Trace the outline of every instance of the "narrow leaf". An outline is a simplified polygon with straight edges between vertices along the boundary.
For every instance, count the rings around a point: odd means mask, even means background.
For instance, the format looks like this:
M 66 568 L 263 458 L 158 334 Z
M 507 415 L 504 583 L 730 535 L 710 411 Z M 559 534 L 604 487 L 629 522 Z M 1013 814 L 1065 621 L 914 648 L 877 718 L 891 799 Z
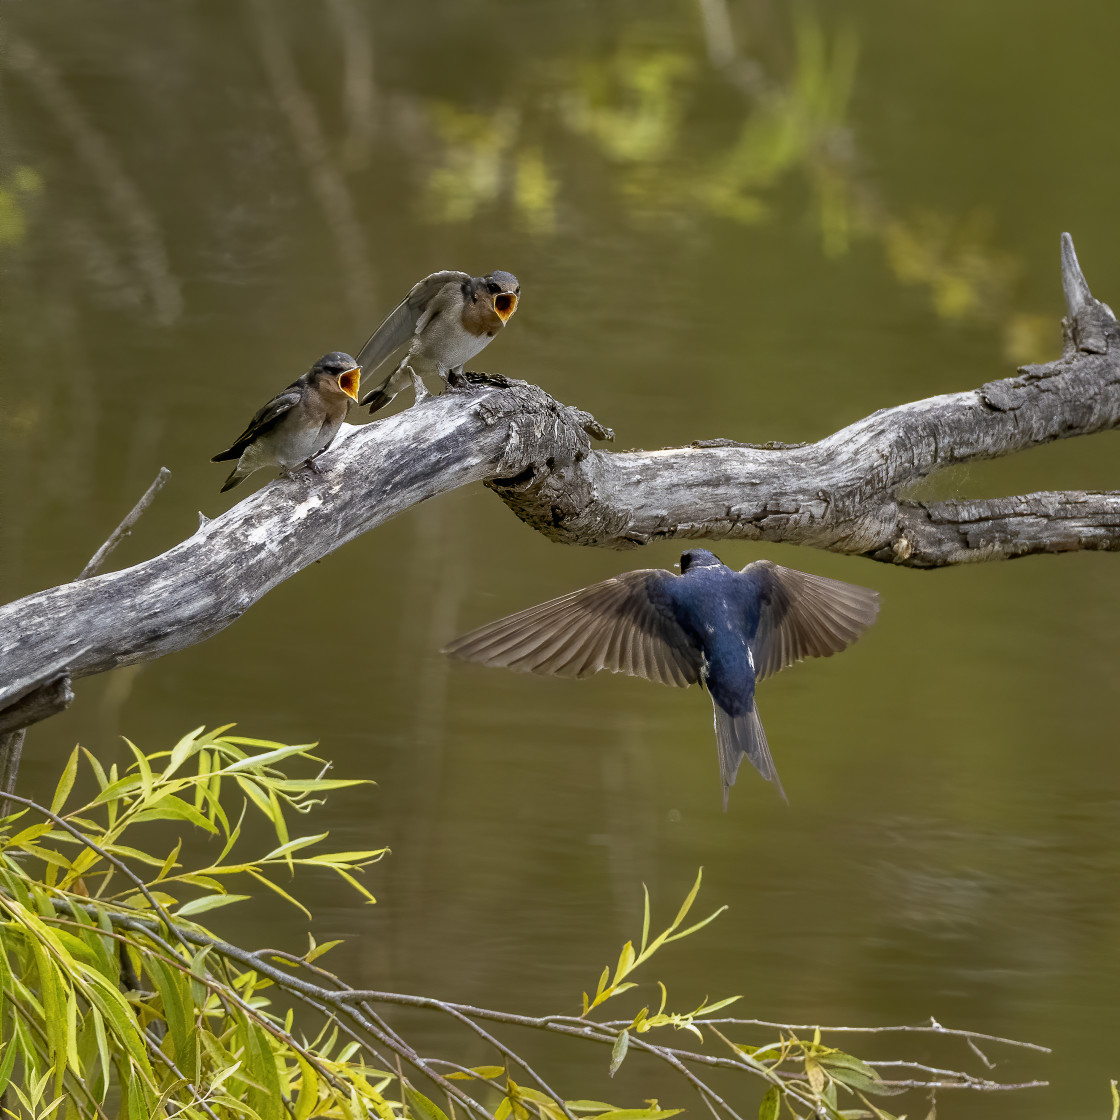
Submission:
M 295 754 L 304 753 L 309 749 L 308 745 L 292 745 L 282 747 L 257 755 L 248 756 L 222 769 L 220 772 L 224 774 L 234 774 L 249 770 L 257 770 Z
M 621 1065 L 626 1056 L 629 1047 L 630 1037 L 628 1031 L 624 1029 L 619 1034 L 612 1049 L 612 1057 L 609 1070 L 609 1076 L 613 1077 Z
M 187 902 L 180 906 L 175 912 L 175 917 L 186 917 L 238 902 L 250 899 L 248 895 L 228 893 L 230 894 L 215 894 L 205 895 Z
M 781 1097 L 780 1091 L 777 1086 L 771 1086 L 763 1096 L 758 1113 L 759 1120 L 778 1120 L 780 1111 Z
M 76 777 L 79 755 L 79 748 L 75 747 L 71 754 L 57 785 L 51 805 L 51 811 L 58 814 L 65 803 L 71 791 Z
M 419 1120 L 448 1120 L 446 1114 L 428 1098 L 419 1092 L 406 1082 L 404 1088 L 409 1107 Z

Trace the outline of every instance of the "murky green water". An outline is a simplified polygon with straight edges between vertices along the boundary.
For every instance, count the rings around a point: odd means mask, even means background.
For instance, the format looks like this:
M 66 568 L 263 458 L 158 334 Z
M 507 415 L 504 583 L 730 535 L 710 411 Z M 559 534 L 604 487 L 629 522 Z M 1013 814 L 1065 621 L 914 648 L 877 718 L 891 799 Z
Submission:
M 168 547 L 220 509 L 221 468 L 207 463 L 263 400 L 330 348 L 353 349 L 413 281 L 436 268 L 516 271 L 525 296 L 516 320 L 478 365 L 535 381 L 617 429 L 620 447 L 652 447 L 704 438 L 811 440 L 879 406 L 979 384 L 1059 351 L 1058 233 L 1071 230 L 1095 293 L 1120 301 L 1115 2 L 801 5 L 730 3 L 736 54 L 717 33 L 721 3 L 322 3 L 8 3 L 0 86 L 0 365 L 4 600 L 71 578 L 163 464 L 174 479 L 118 557 L 122 566 Z M 282 586 L 218 639 L 135 672 L 81 683 L 73 709 L 30 735 L 24 788 L 44 792 L 75 739 L 117 759 L 121 733 L 154 750 L 194 725 L 237 720 L 245 733 L 321 744 L 340 772 L 376 778 L 378 787 L 334 801 L 329 823 L 343 847 L 394 846 L 372 877 L 376 909 L 318 890 L 318 937 L 346 936 L 334 963 L 361 983 L 538 1011 L 568 1009 L 640 921 L 640 882 L 670 911 L 703 863 L 706 901 L 732 907 L 711 929 L 667 955 L 659 970 L 679 1006 L 739 990 L 744 1015 L 863 1024 L 928 1018 L 1052 1044 L 1053 1058 L 1007 1063 L 997 1075 L 1050 1077 L 1053 1090 L 995 1099 L 942 1098 L 943 1117 L 1104 1118 L 1117 1071 L 1120 774 L 1115 685 L 1120 658 L 1120 559 L 1101 553 L 923 574 L 800 550 L 724 545 L 719 552 L 737 566 L 760 554 L 880 589 L 882 620 L 850 654 L 785 673 L 761 692 L 762 713 L 793 807 L 745 773 L 722 815 L 707 699 L 622 678 L 560 683 L 443 662 L 435 650 L 458 630 L 621 570 L 676 560 L 672 544 L 629 556 L 559 547 L 530 532 L 480 487 L 415 510 Z M 962 495 L 1117 484 L 1117 437 L 1108 434 L 973 468 L 938 485 Z M 222 915 L 232 938 L 302 943 L 304 922 L 259 907 Z M 603 1093 L 601 1064 L 566 1048 L 537 1052 L 574 1094 Z M 628 1062 L 611 1098 L 666 1086 Z

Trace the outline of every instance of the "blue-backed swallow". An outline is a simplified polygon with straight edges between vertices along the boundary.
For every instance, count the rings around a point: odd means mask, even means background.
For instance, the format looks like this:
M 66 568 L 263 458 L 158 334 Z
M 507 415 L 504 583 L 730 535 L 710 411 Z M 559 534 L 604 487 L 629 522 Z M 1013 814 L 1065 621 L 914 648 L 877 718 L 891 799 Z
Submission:
M 361 400 L 372 414 L 388 404 L 411 379 L 417 402 L 429 395 L 421 378 L 436 374 L 448 384 L 462 372 L 463 365 L 485 348 L 516 311 L 521 291 L 516 276 L 500 270 L 479 278 L 460 271 L 441 271 L 420 280 L 366 342 L 357 358 L 364 375 L 373 372 L 404 342 L 411 340 L 406 354 L 384 381 Z
M 212 462 L 238 461 L 222 488 L 223 493 L 257 470 L 276 466 L 290 478 L 295 467 L 311 462 L 329 448 L 344 421 L 350 401 L 356 401 L 360 375 L 358 364 L 349 354 L 333 352 L 318 360 L 312 368 L 261 408 L 231 447 L 213 457 Z
M 771 756 L 755 700 L 756 682 L 808 656 L 830 656 L 852 643 L 877 617 L 880 597 L 873 590 L 758 560 L 737 571 L 727 567 L 710 551 L 695 548 L 681 554 L 680 575 L 661 569 L 634 570 L 488 624 L 452 642 L 443 652 L 456 657 L 527 672 L 581 678 L 604 669 L 681 687 L 700 682 L 711 694 L 725 810 L 743 756 L 786 797 Z

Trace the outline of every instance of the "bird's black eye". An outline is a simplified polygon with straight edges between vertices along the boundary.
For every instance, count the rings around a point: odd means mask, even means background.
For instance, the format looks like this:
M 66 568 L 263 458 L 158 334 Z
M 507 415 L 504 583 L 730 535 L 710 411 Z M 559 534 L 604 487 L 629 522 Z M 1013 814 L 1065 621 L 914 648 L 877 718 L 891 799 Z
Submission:
M 500 285 L 494 281 L 490 281 L 487 286 L 489 293 L 496 296 L 502 289 Z

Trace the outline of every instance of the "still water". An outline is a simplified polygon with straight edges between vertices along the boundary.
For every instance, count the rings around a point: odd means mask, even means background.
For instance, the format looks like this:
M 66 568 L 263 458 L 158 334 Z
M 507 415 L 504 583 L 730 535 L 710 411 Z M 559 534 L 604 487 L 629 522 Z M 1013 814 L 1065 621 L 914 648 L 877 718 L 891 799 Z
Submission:
M 1114 142 L 1120 9 L 1114 2 L 794 5 L 762 0 L 426 3 L 12 0 L 0 59 L 0 448 L 4 601 L 72 577 L 163 464 L 174 478 L 114 562 L 124 566 L 169 547 L 222 508 L 222 468 L 208 463 L 260 403 L 329 349 L 353 350 L 415 280 L 438 268 L 515 271 L 524 300 L 511 326 L 476 365 L 537 382 L 617 429 L 619 447 L 659 447 L 704 438 L 809 440 L 882 406 L 977 385 L 1059 352 L 1058 233 L 1071 230 L 1095 294 L 1120 301 L 1120 150 Z M 123 761 L 122 734 L 154 751 L 195 725 L 237 721 L 243 734 L 319 743 L 337 770 L 378 784 L 335 799 L 325 818 L 341 848 L 393 846 L 369 877 L 376 908 L 312 882 L 317 938 L 346 937 L 333 962 L 355 982 L 533 1012 L 568 1011 L 640 923 L 641 882 L 670 914 L 703 864 L 706 903 L 731 907 L 709 930 L 665 952 L 657 970 L 679 1008 L 739 991 L 743 1016 L 855 1024 L 937 1020 L 1051 1045 L 1054 1056 L 1009 1060 L 995 1075 L 1049 1078 L 1052 1089 L 995 1098 L 941 1097 L 941 1117 L 1105 1118 L 1109 1077 L 1120 1073 L 1120 765 L 1115 704 L 1120 644 L 1120 557 L 1081 554 L 925 574 L 792 548 L 716 547 L 736 567 L 760 555 L 878 588 L 885 604 L 878 624 L 844 656 L 798 667 L 763 687 L 760 706 L 792 806 L 746 771 L 722 815 L 707 698 L 629 679 L 557 682 L 444 662 L 437 648 L 462 629 L 633 566 L 671 565 L 679 545 L 625 555 L 549 544 L 479 487 L 418 508 L 291 580 L 210 643 L 137 670 L 82 682 L 73 709 L 30 733 L 22 790 L 44 795 L 73 742 Z M 1117 436 L 1102 434 L 938 479 L 938 492 L 969 495 L 1117 485 Z M 569 1094 L 696 1105 L 631 1061 L 608 1089 L 601 1054 L 534 1050 Z M 223 911 L 217 927 L 235 940 L 303 945 L 307 925 L 297 914 L 259 906 Z M 453 1045 L 438 1023 L 421 1029 L 432 1046 Z

